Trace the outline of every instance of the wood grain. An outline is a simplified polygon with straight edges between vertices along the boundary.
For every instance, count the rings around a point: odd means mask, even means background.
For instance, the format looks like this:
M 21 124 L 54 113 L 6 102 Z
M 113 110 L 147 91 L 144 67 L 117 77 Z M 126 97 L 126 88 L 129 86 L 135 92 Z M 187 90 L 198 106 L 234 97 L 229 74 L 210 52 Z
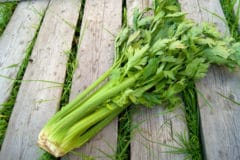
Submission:
M 81 92 L 95 80 L 110 67 L 113 61 L 114 53 L 114 37 L 109 32 L 116 35 L 121 27 L 122 7 L 122 1 L 116 0 L 89 0 L 85 2 L 85 6 L 81 32 L 82 40 L 79 45 L 77 57 L 79 64 L 74 74 L 73 79 L 71 93 L 71 99 Z M 112 123 L 107 126 L 91 140 L 81 148 L 74 150 L 80 154 L 70 154 L 63 158 L 68 159 L 74 160 L 79 159 L 86 159 L 78 155 L 88 155 L 97 159 L 107 159 L 105 153 L 109 155 L 114 155 L 116 150 L 117 142 L 117 118 Z
M 239 83 L 240 77 L 240 72 L 230 73 L 226 68 L 217 66 L 212 66 L 209 71 L 206 77 L 197 83 L 197 88 L 201 94 L 198 94 L 198 99 L 200 108 L 200 112 L 201 118 L 200 117 L 201 126 L 202 140 L 204 151 L 204 158 L 208 160 L 236 160 L 240 159 L 240 117 L 239 119 L 240 111 L 240 107 L 222 96 L 223 95 L 238 102 L 240 101 L 240 87 Z M 183 11 L 189 12 L 188 17 L 198 21 L 199 22 L 206 21 L 215 23 L 219 30 L 224 34 L 229 34 L 228 29 L 224 22 L 219 19 L 208 12 L 206 10 L 213 12 L 222 17 L 224 17 L 220 4 L 218 0 L 197 0 L 193 1 L 185 0 L 180 0 L 182 7 Z M 199 16 L 195 17 L 192 11 Z M 211 108 L 206 102 L 206 101 L 211 104 Z M 192 8 L 196 8 L 193 11 Z
M 38 159 L 42 152 L 37 145 L 37 138 L 40 131 L 49 118 L 54 115 L 58 108 L 62 90 L 62 84 L 65 78 L 67 57 L 65 52 L 70 50 L 74 34 L 74 28 L 68 24 L 76 25 L 78 18 L 80 7 L 80 0 L 52 0 L 50 3 L 40 30 L 31 56 L 32 61 L 29 64 L 26 70 L 23 80 L 37 80 L 39 81 L 23 82 L 20 88 L 11 118 L 9 124 L 1 152 L 0 159 L 15 160 L 32 160 Z M 43 82 L 43 80 L 55 82 L 56 83 Z
M 166 111 L 163 106 L 157 106 L 154 108 L 148 109 L 144 107 L 139 107 L 133 115 L 132 120 L 133 118 L 132 127 L 135 128 L 132 132 L 131 149 L 131 160 L 154 160 L 158 159 L 171 160 L 180 160 L 184 159 L 184 154 L 163 153 L 169 151 L 174 151 L 174 149 L 170 147 L 165 147 L 164 145 L 179 147 L 176 142 L 179 142 L 178 135 L 183 134 L 187 139 L 187 130 L 183 108 L 180 108 L 174 111 L 167 113 L 163 113 Z
M 37 26 L 39 26 L 42 17 L 39 13 L 43 13 L 47 7 L 49 0 L 44 0 L 42 1 L 28 1 L 20 2 L 17 7 L 8 24 L 4 32 L 0 38 L 0 75 L 14 79 L 16 79 L 17 73 L 21 64 L 23 60 L 26 55 L 26 51 L 28 47 L 33 39 L 35 34 L 36 34 Z M 10 95 L 13 85 L 14 81 L 6 78 L 0 77 L 0 104 L 1 104 L 7 101 Z M 15 67 L 8 67 L 13 65 Z
M 185 135 L 187 138 L 187 128 L 185 120 L 185 115 L 181 107 L 180 108 L 170 113 L 162 113 L 165 112 L 164 106 L 157 106 L 151 109 L 148 109 L 144 107 L 137 107 L 136 112 L 132 116 L 132 121 L 133 119 L 132 125 L 134 129 L 132 133 L 131 147 L 131 160 L 155 160 L 159 159 L 170 160 L 174 159 L 175 160 L 180 160 L 184 159 L 184 154 L 178 154 L 164 153 L 164 152 L 173 150 L 171 148 L 163 146 L 166 144 L 172 146 L 177 146 L 175 140 L 178 141 L 177 134 L 186 133 Z M 137 7 L 142 10 L 146 7 L 151 5 L 152 1 L 150 0 L 145 1 L 135 0 L 128 0 L 127 3 L 128 23 L 132 25 L 132 19 L 131 19 L 133 12 L 134 8 Z

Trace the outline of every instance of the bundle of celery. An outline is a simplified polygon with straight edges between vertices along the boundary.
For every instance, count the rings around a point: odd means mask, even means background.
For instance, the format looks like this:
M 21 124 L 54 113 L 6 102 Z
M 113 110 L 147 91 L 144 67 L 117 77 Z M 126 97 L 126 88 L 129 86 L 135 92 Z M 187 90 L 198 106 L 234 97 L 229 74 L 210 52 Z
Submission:
M 149 107 L 161 104 L 165 104 L 170 107 L 180 102 L 179 93 L 184 90 L 188 83 L 204 77 L 211 62 L 220 65 L 225 65 L 232 69 L 240 64 L 240 44 L 234 42 L 233 38 L 222 38 L 213 26 L 208 24 L 198 25 L 189 20 L 185 19 L 185 13 L 180 12 L 175 0 L 156 0 L 152 9 L 148 8 L 142 12 L 135 10 L 133 18 L 133 27 L 125 26 L 116 38 L 115 45 L 116 51 L 115 60 L 113 66 L 88 88 L 54 116 L 50 120 L 42 130 L 39 136 L 39 145 L 43 148 L 57 157 L 61 156 L 73 149 L 81 146 L 95 135 L 108 124 L 121 112 L 127 107 L 132 104 L 140 104 Z

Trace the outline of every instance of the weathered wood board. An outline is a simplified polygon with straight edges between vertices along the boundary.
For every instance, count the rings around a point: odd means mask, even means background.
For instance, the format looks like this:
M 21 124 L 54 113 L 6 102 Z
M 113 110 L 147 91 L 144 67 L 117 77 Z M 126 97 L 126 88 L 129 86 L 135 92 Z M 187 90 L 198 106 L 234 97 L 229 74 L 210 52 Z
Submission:
M 184 159 L 184 154 L 179 154 L 163 153 L 167 151 L 172 151 L 172 148 L 167 147 L 163 146 L 166 144 L 172 146 L 176 146 L 175 139 L 177 142 L 177 134 L 181 134 L 187 133 L 187 127 L 186 125 L 184 111 L 180 108 L 170 113 L 162 113 L 166 111 L 163 106 L 156 106 L 155 108 L 149 109 L 142 107 L 137 107 L 136 112 L 132 116 L 132 121 L 133 119 L 132 125 L 134 129 L 132 134 L 131 147 L 131 160 L 154 160 L 159 159 L 170 160 L 174 159 L 175 160 L 180 160 Z M 151 5 L 152 1 L 150 0 L 143 1 L 139 0 L 127 0 L 127 5 L 128 23 L 132 25 L 132 16 L 134 8 L 137 7 L 140 9 L 143 9 Z M 187 134 L 184 135 L 187 136 Z
M 52 0 L 50 3 L 40 30 L 31 56 L 32 61 L 30 61 L 25 73 L 23 80 L 36 80 L 38 81 L 22 82 L 12 114 L 2 148 L 1 152 L 0 159 L 5 160 L 32 160 L 38 159 L 42 152 L 37 145 L 37 138 L 40 131 L 49 118 L 54 115 L 58 108 L 62 90 L 62 84 L 64 81 L 66 68 L 67 56 L 65 52 L 70 50 L 74 36 L 75 29 L 69 24 L 76 25 L 80 9 L 80 0 Z M 54 83 L 45 82 L 42 80 L 56 82 Z
M 238 102 L 240 101 L 240 86 L 239 82 L 240 78 L 240 72 L 230 73 L 226 68 L 217 66 L 212 66 L 209 71 L 206 77 L 197 83 L 197 88 L 199 92 L 198 97 L 199 104 L 200 110 L 200 117 L 202 140 L 204 151 L 204 158 L 208 160 L 238 160 L 240 157 L 240 107 L 222 96 L 223 95 Z M 224 34 L 229 34 L 227 26 L 218 18 L 212 14 L 206 11 L 208 10 L 215 13 L 219 16 L 224 17 L 220 4 L 218 0 L 195 0 L 191 1 L 187 0 L 179 0 L 182 5 L 182 10 L 189 13 L 188 17 L 200 22 L 204 21 L 211 22 L 215 23 L 219 30 Z M 211 106 L 208 105 L 207 102 L 211 104 Z
M 80 39 L 81 39 L 77 56 L 78 63 L 79 63 L 73 77 L 72 88 L 71 92 L 70 99 L 72 99 L 81 92 L 95 80 L 110 67 L 113 61 L 114 53 L 114 38 L 111 33 L 116 35 L 121 27 L 122 15 L 122 1 L 116 0 L 100 0 L 96 1 L 92 0 L 88 0 L 85 4 L 84 14 L 82 23 Z M 69 154 L 63 159 L 69 159 L 73 160 L 80 159 L 85 159 L 82 157 L 88 155 L 97 159 L 106 159 L 105 153 L 109 155 L 114 155 L 116 150 L 117 144 L 117 117 L 112 123 L 107 126 L 91 140 L 85 145 L 79 149 L 74 150 L 80 154 Z
M 133 128 L 131 146 L 131 160 L 154 160 L 158 159 L 171 160 L 184 160 L 184 154 L 163 153 L 169 151 L 174 151 L 174 148 L 163 146 L 166 145 L 172 146 L 179 147 L 176 142 L 180 142 L 177 136 L 183 134 L 187 139 L 187 129 L 184 112 L 182 107 L 174 111 L 170 111 L 169 113 L 164 113 L 166 110 L 161 106 L 156 106 L 156 108 L 149 109 L 142 107 L 136 108 L 136 112 L 133 116 L 133 120 L 132 124 Z
M 0 76 L 4 76 L 9 78 L 16 79 L 17 73 L 21 64 L 23 60 L 26 55 L 26 51 L 34 37 L 35 33 L 36 35 L 37 26 L 39 26 L 42 17 L 39 13 L 43 14 L 49 2 L 48 0 L 41 1 L 28 1 L 20 2 L 17 7 L 8 24 L 4 32 L 0 38 Z M 6 102 L 10 95 L 13 85 L 14 81 L 3 77 L 0 77 L 0 104 Z

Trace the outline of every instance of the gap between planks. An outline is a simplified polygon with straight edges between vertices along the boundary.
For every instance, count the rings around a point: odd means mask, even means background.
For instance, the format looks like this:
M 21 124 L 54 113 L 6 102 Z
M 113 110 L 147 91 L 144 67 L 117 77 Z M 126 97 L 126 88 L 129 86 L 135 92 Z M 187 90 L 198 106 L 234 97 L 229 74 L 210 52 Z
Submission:
M 187 137 L 187 128 L 185 116 L 184 108 L 180 105 L 178 109 L 170 112 L 171 113 L 163 113 L 166 111 L 164 106 L 157 106 L 153 108 L 149 109 L 145 107 L 139 107 L 141 106 L 136 107 L 136 112 L 132 116 L 132 127 L 136 128 L 131 132 L 131 145 L 130 150 L 131 160 L 154 160 L 159 159 L 170 160 L 174 159 L 175 160 L 180 160 L 184 159 L 184 154 L 163 153 L 166 151 L 171 151 L 171 148 L 166 147 L 162 144 L 165 144 L 178 147 L 175 141 L 177 138 L 177 134 L 185 134 Z M 128 22 L 131 26 L 132 22 L 132 17 L 134 8 L 136 7 L 142 10 L 147 7 L 151 6 L 152 2 L 151 0 L 141 1 L 143 0 L 127 0 L 127 8 Z
M 235 16 L 238 17 L 238 29 L 240 35 L 240 0 L 236 0 L 234 7 Z
M 212 66 L 209 71 L 206 77 L 200 81 L 196 84 L 198 92 L 204 96 L 198 94 L 198 98 L 200 110 L 200 120 L 201 128 L 202 140 L 204 151 L 204 158 L 207 160 L 239 160 L 240 156 L 240 117 L 239 119 L 240 112 L 240 108 L 235 104 L 218 94 L 219 93 L 236 101 L 240 102 L 240 87 L 239 83 L 240 77 L 240 72 L 230 73 L 226 68 L 217 66 Z M 213 12 L 219 16 L 224 18 L 224 15 L 222 11 L 221 6 L 218 0 L 195 0 L 191 1 L 187 0 L 179 0 L 182 6 L 183 11 L 188 12 L 188 17 L 198 22 L 208 21 L 215 24 L 221 32 L 225 35 L 229 35 L 229 31 L 227 27 L 223 21 L 206 10 Z M 212 108 L 207 105 L 206 100 L 211 104 Z
M 0 159 L 15 160 L 27 160 L 38 159 L 42 152 L 37 145 L 37 138 L 40 131 L 49 118 L 53 116 L 58 109 L 62 91 L 62 84 L 57 88 L 55 84 L 37 81 L 20 84 L 21 85 L 8 127 L 6 136 L 4 140 L 1 152 Z M 46 13 L 31 55 L 32 62 L 27 67 L 23 80 L 45 80 L 54 82 L 63 83 L 66 69 L 67 57 L 65 52 L 71 49 L 72 42 L 74 35 L 74 28 L 68 24 L 76 25 L 81 5 L 79 0 L 52 0 L 50 3 Z

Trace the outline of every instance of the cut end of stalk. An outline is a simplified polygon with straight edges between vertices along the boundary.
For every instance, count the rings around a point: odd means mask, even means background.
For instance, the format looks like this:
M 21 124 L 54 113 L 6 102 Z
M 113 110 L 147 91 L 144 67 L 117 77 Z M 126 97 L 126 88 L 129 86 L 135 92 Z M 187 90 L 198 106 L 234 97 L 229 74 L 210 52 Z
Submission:
M 49 140 L 47 135 L 45 134 L 43 133 L 45 132 L 40 132 L 39 136 L 38 137 L 38 143 L 39 147 L 40 147 L 56 157 L 60 157 L 64 155 L 65 154 L 66 154 L 61 148 L 54 143 L 50 141 Z

